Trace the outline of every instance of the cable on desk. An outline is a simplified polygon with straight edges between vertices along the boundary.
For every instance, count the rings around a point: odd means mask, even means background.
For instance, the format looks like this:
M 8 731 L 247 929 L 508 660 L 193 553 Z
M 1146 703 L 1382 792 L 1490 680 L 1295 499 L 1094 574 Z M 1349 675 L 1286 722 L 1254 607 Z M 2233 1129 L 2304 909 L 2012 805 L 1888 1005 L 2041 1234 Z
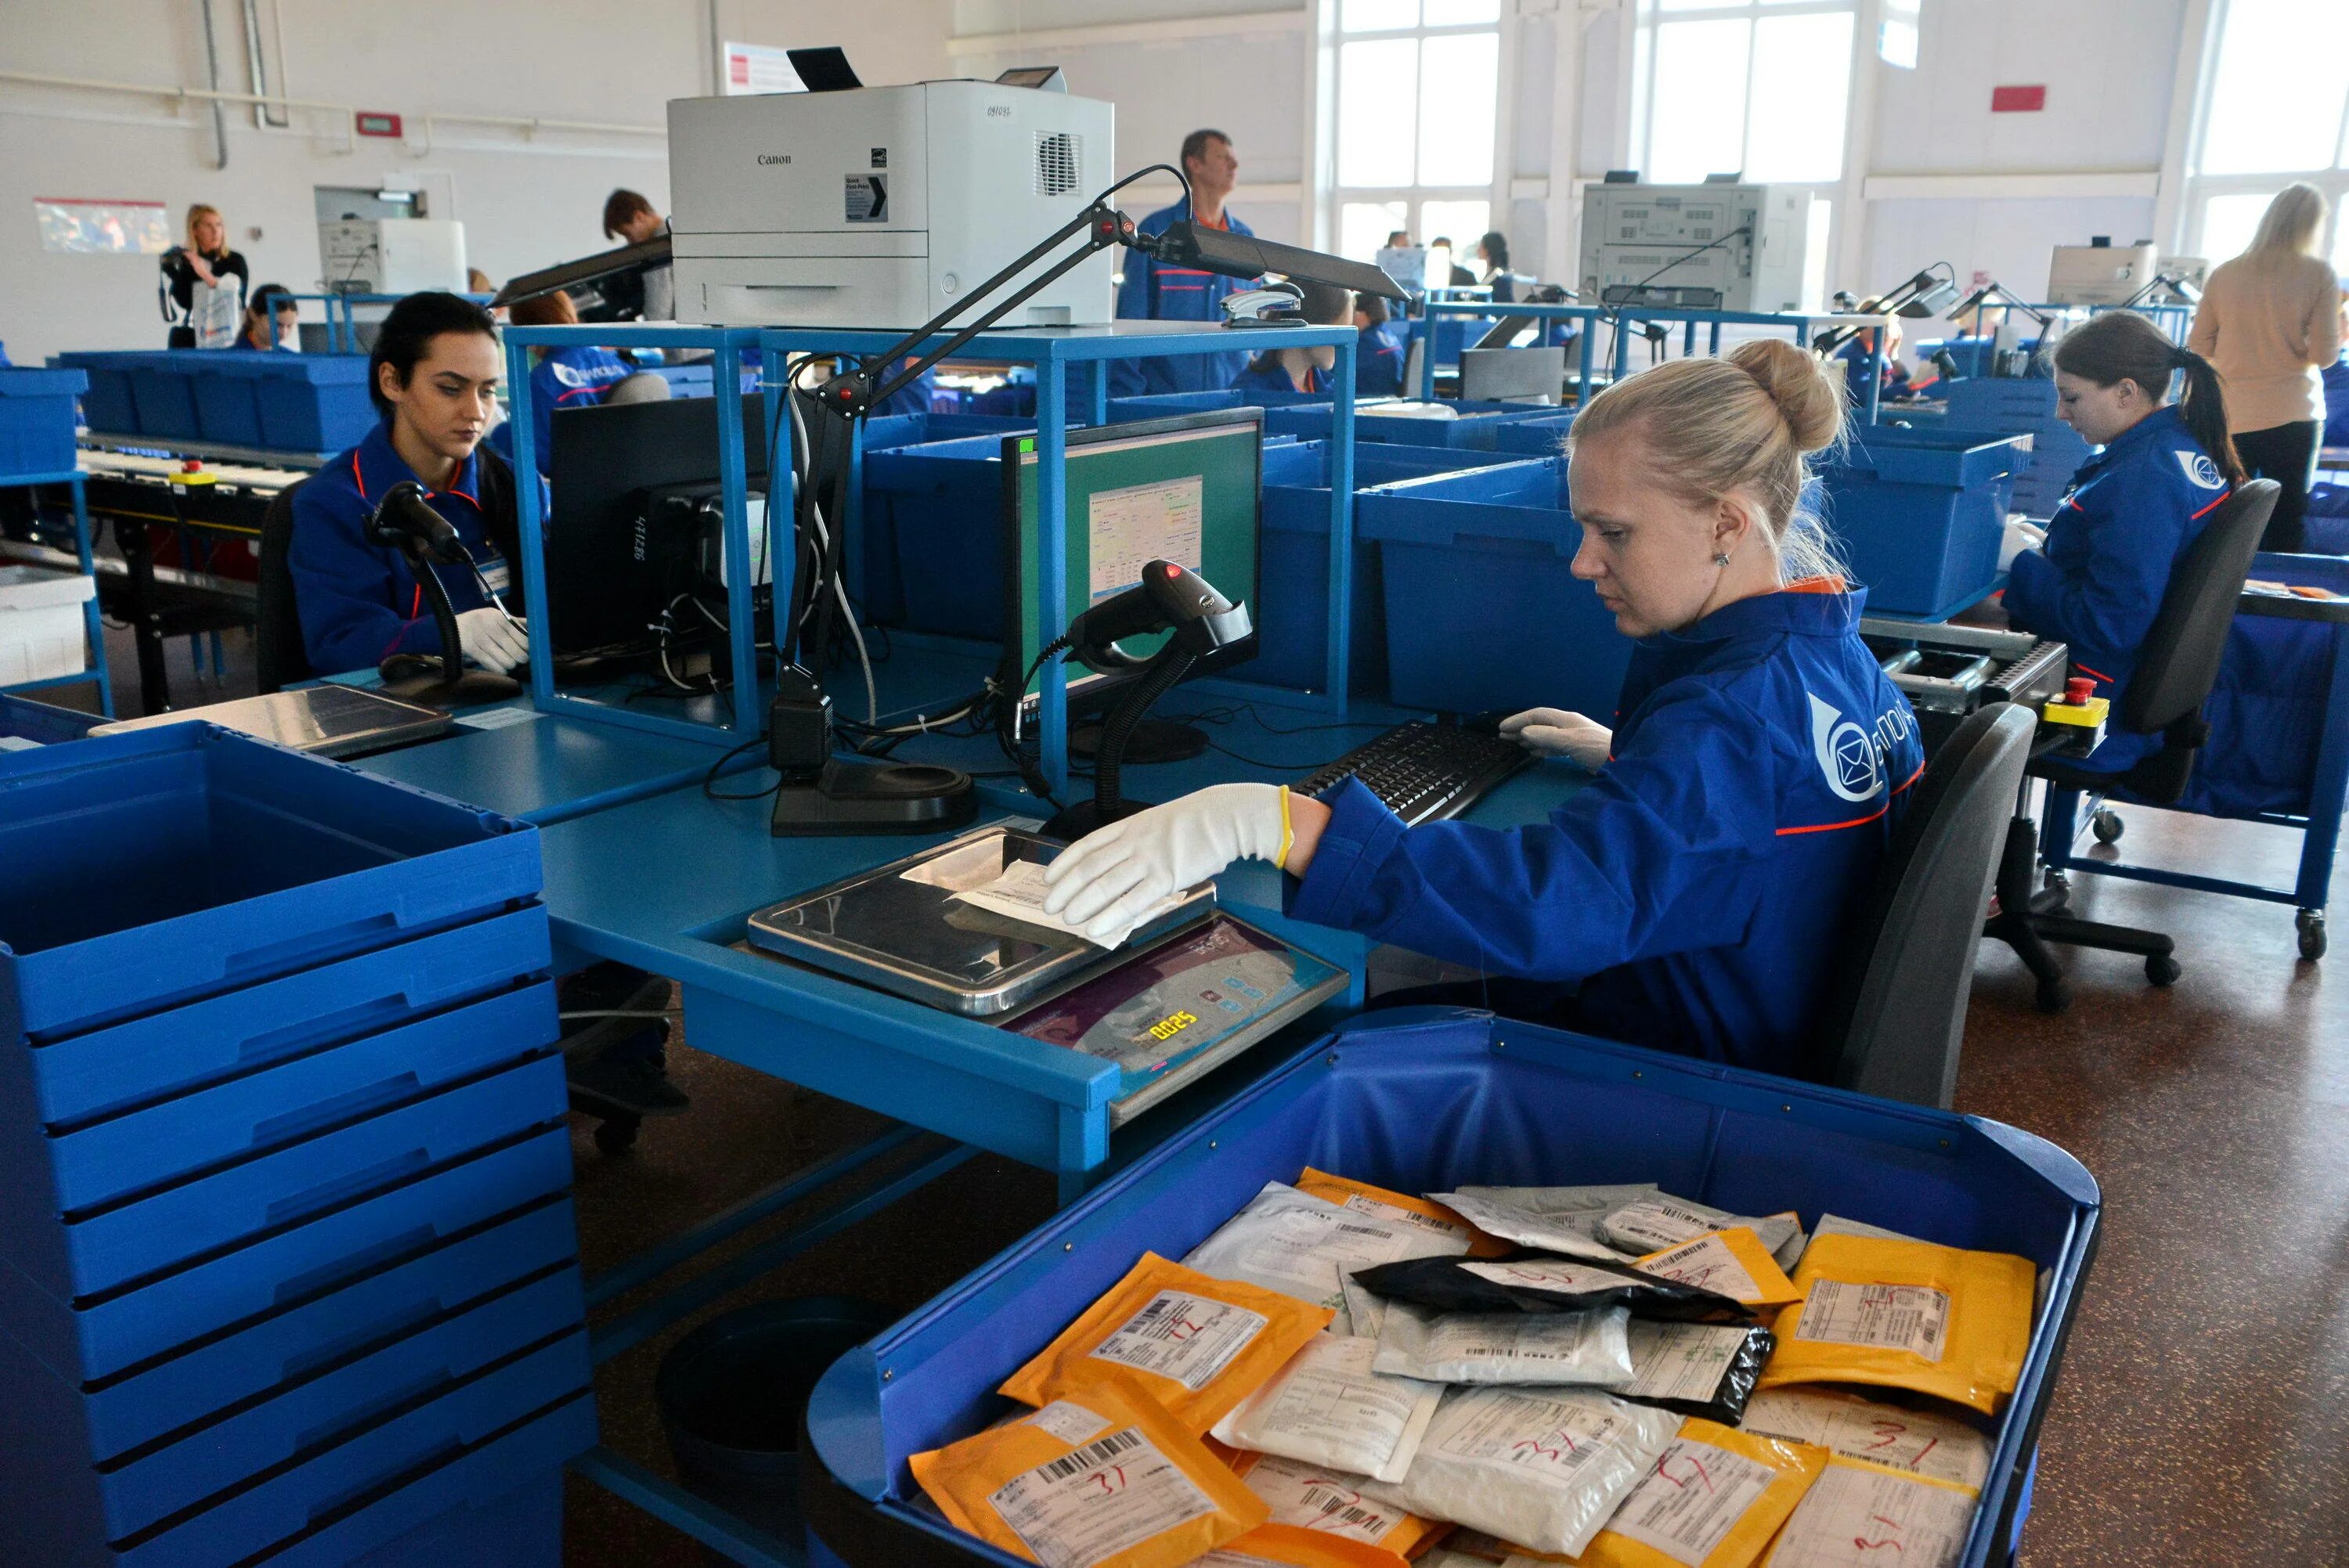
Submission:
M 722 801 L 745 801 L 763 799 L 780 790 L 782 781 L 780 775 L 772 785 L 748 794 L 718 791 L 714 787 L 719 775 L 729 761 L 755 747 L 765 744 L 768 736 L 763 731 L 758 736 L 729 750 L 712 763 L 702 782 L 702 793 L 709 799 Z

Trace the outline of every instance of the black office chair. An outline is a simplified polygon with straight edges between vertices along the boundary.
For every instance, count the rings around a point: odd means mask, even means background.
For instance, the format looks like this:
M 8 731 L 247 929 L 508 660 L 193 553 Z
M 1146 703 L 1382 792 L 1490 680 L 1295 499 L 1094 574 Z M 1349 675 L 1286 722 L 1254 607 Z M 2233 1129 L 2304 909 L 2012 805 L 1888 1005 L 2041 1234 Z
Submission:
M 2069 1001 L 2064 974 L 2045 944 L 2054 943 L 2142 955 L 2149 982 L 2167 986 L 2179 976 L 2172 938 L 2164 934 L 2076 919 L 2063 913 L 2069 888 L 2061 882 L 2035 891 L 2039 831 L 2029 813 L 2030 779 L 2045 779 L 2053 790 L 2076 790 L 2100 796 L 2116 789 L 2147 804 L 2168 805 L 2182 798 L 2197 754 L 2210 732 L 2200 710 L 2215 684 L 2237 604 L 2281 487 L 2270 480 L 2245 482 L 2221 504 L 2173 572 L 2116 720 L 2118 729 L 2164 736 L 2162 747 L 2123 773 L 2086 771 L 2058 757 L 2043 758 L 2030 764 L 2002 855 L 1997 881 L 1998 912 L 1987 921 L 1982 934 L 2010 944 L 2037 981 L 2037 1004 L 2047 1012 L 2060 1011 Z
M 2008 805 L 2022 779 L 2035 725 L 2029 710 L 2011 703 L 1986 706 L 1967 717 L 1933 755 L 1854 925 L 1857 947 L 1816 1037 L 1806 1077 L 1873 1095 L 1945 1109 L 1951 1105 L 1983 909 L 1992 879 Z
M 260 541 L 255 633 L 256 672 L 260 694 L 267 695 L 314 677 L 315 673 L 307 660 L 287 555 L 294 524 L 293 500 L 305 480 L 282 490 L 264 511 Z

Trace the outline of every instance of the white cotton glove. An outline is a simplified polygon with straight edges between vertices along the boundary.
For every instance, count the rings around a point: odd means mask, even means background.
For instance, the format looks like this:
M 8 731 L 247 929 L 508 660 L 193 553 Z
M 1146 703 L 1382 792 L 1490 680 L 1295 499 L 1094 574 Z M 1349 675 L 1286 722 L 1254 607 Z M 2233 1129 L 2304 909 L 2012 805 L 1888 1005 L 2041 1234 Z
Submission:
M 1579 714 L 1538 707 L 1507 717 L 1499 724 L 1499 733 L 1541 757 L 1566 758 L 1593 771 L 1605 763 L 1611 752 L 1612 730 Z
M 2009 571 L 2017 556 L 2024 551 L 2043 549 L 2045 540 L 2045 530 L 2019 518 L 2006 522 L 1998 562 L 1998 571 Z
M 1045 910 L 1099 940 L 1132 923 L 1157 900 L 1204 882 L 1238 859 L 1256 858 L 1278 864 L 1284 852 L 1288 826 L 1281 787 L 1240 782 L 1212 787 L 1101 828 L 1061 854 L 1047 869 Z
M 527 661 L 529 654 L 526 632 L 508 620 L 503 611 L 494 606 L 483 606 L 458 614 L 456 620 L 461 652 L 466 658 L 487 669 L 502 674 Z

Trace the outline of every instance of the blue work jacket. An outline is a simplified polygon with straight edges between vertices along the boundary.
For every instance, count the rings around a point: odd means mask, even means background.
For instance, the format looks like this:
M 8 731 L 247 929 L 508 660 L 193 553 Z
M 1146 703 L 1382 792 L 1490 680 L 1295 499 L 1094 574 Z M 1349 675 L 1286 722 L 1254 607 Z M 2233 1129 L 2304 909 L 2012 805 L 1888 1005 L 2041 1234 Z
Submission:
M 1405 390 L 1403 384 L 1407 357 L 1406 324 L 1392 321 L 1371 325 L 1361 332 L 1357 348 L 1356 373 L 1356 397 L 1361 397 L 1401 396 Z
M 2162 736 L 2120 730 L 2119 709 L 2177 562 L 2231 490 L 2222 473 L 2188 430 L 2176 407 L 2164 407 L 2129 428 L 2076 471 L 2070 492 L 2051 519 L 2044 551 L 2023 551 L 2013 562 L 2003 603 L 2013 624 L 2069 645 L 2073 673 L 2096 681 L 2095 695 L 2111 698 L 2113 714 L 2106 740 L 2080 766 L 2101 771 L 2124 771 L 2161 747 Z
M 1123 255 L 1123 277 L 1115 312 L 1119 318 L 1218 323 L 1221 302 L 1234 292 L 1254 286 L 1253 283 L 1196 270 L 1170 266 L 1134 250 Z M 1115 361 L 1112 366 L 1111 395 L 1119 397 L 1223 389 L 1231 387 L 1248 362 L 1248 350 L 1237 349 L 1192 356 Z M 1172 223 L 1190 218 L 1188 198 L 1143 218 L 1136 227 L 1144 235 L 1163 234 Z M 1227 211 L 1224 219 L 1230 233 L 1252 237 L 1253 231 Z
M 2322 371 L 2322 387 L 2326 413 L 2320 443 L 2327 447 L 2349 446 L 2349 355 L 2344 355 Z
M 1355 779 L 1342 784 L 1308 874 L 1291 887 L 1290 913 L 1506 976 L 1579 985 L 1575 1006 L 1581 1026 L 1616 1039 L 1782 1074 L 1798 1067 L 1826 994 L 1847 960 L 1847 923 L 1881 861 L 1924 761 L 1913 712 L 1857 634 L 1863 593 L 1788 591 L 1734 602 L 1682 631 L 1640 641 L 1625 678 L 1611 758 L 1544 824 L 1505 830 L 1445 820 L 1407 829 Z
M 537 469 L 543 477 L 551 469 L 551 415 L 555 409 L 595 407 L 614 384 L 636 373 L 636 367 L 605 347 L 584 345 L 563 347 L 541 357 L 530 375 L 530 391 Z M 513 459 L 512 421 L 507 420 L 490 434 L 491 447 L 511 464 Z
M 378 423 L 359 445 L 338 455 L 295 490 L 288 561 L 307 660 L 321 676 L 373 667 L 393 653 L 440 653 L 439 633 L 422 588 L 399 550 L 367 540 L 364 520 L 394 485 L 419 478 L 392 448 L 388 423 Z M 427 491 L 429 505 L 451 524 L 492 582 L 505 570 L 505 561 L 492 542 L 492 530 L 511 537 L 512 521 L 485 517 L 481 500 L 481 467 L 486 459 L 477 451 L 461 464 L 447 491 Z M 438 573 L 457 614 L 488 603 L 470 572 L 446 566 Z
M 1326 377 L 1316 369 L 1309 369 L 1304 385 L 1298 384 L 1276 356 L 1268 355 L 1247 364 L 1231 383 L 1232 390 L 1255 390 L 1293 394 L 1309 394 L 1327 389 Z

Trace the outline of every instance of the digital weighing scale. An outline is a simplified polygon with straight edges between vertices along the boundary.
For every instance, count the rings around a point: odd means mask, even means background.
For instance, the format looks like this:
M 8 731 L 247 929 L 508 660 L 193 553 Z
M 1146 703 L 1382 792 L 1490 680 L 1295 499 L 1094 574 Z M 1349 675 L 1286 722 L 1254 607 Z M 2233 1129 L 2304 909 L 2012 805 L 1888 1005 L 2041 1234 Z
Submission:
M 454 722 L 447 713 L 395 699 L 370 689 L 327 684 L 105 723 L 92 727 L 93 737 L 134 732 L 177 723 L 208 722 L 300 751 L 339 760 L 434 737 L 449 729 Z
M 1019 827 L 997 823 L 916 855 L 761 910 L 749 919 L 750 947 L 1015 1033 L 1116 1063 L 1125 1080 L 1111 1119 L 1113 1127 L 1278 1030 L 1345 987 L 1345 972 L 1216 910 L 1211 887 L 1196 889 L 1114 951 L 978 910 L 953 895 L 990 883 L 1013 861 L 1048 861 L 1062 847 Z

